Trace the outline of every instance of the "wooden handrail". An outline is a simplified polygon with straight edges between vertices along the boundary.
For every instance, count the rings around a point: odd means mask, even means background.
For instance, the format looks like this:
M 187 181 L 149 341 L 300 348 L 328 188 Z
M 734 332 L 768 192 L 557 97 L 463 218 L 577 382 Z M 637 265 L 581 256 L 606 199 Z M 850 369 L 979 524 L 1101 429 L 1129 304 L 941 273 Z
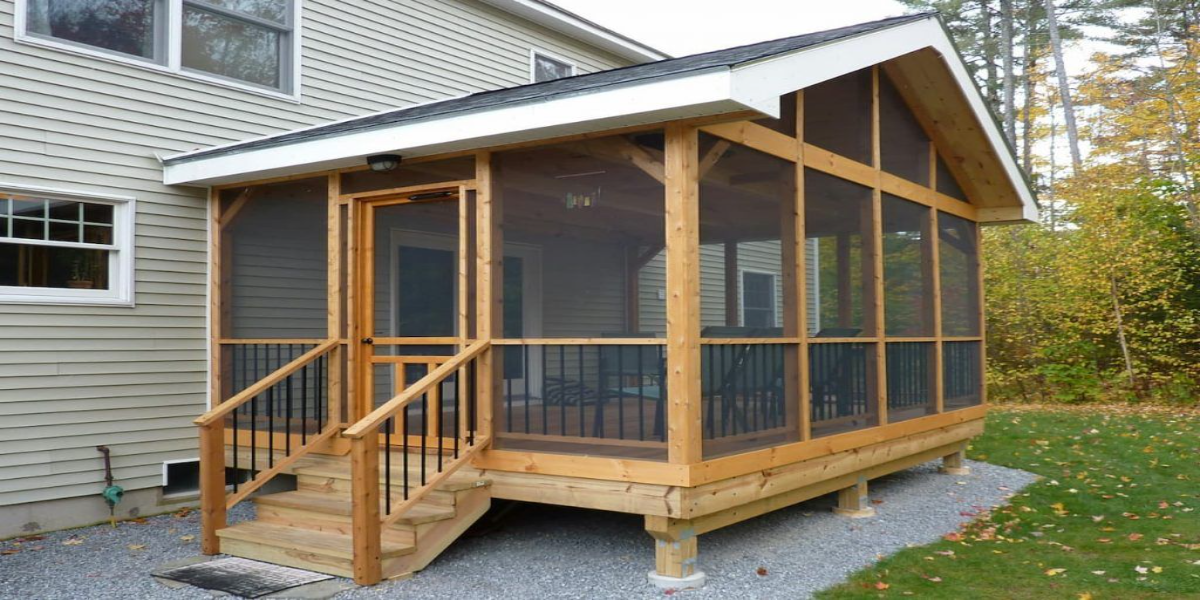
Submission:
M 206 427 L 222 419 L 244 403 L 261 394 L 295 372 L 326 353 L 333 348 L 340 344 L 340 339 L 331 338 L 302 355 L 298 357 L 194 420 L 194 424 L 202 427 Z
M 351 439 L 361 439 L 378 428 L 388 419 L 425 393 L 467 362 L 475 358 L 490 346 L 489 340 L 471 343 L 462 351 L 403 391 L 343 432 L 343 437 Z

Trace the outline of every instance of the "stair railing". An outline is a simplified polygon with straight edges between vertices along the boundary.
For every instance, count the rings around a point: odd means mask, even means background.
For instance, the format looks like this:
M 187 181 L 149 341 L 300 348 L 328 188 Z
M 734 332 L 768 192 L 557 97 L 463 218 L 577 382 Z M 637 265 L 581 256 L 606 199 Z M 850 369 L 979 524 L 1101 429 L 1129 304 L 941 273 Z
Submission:
M 342 369 L 336 352 L 342 347 L 338 339 L 328 339 L 227 399 L 194 421 L 199 428 L 202 550 L 206 554 L 219 554 L 219 539 L 215 532 L 227 526 L 227 511 L 304 456 L 340 432 L 340 420 L 337 413 L 341 400 L 330 369 Z M 233 468 L 232 492 L 227 489 L 226 466 Z M 227 430 L 232 434 L 229 440 L 232 464 L 226 462 Z M 248 464 L 240 464 L 243 449 L 250 454 Z M 249 479 L 242 482 L 243 468 L 248 472 Z
M 381 530 L 397 522 L 414 506 L 490 443 L 490 432 L 481 427 L 480 410 L 481 382 L 487 382 L 485 361 L 492 348 L 489 340 L 472 343 L 342 433 L 351 443 L 354 557 L 354 580 L 361 585 L 372 585 L 382 579 Z M 439 413 L 440 431 L 428 431 L 430 411 Z M 401 464 L 393 465 L 393 450 L 399 452 Z M 392 472 L 396 465 L 401 469 L 398 475 Z M 410 464 L 410 460 L 419 460 L 419 465 Z M 419 459 L 409 456 L 416 451 Z M 381 448 L 383 465 L 381 474 Z

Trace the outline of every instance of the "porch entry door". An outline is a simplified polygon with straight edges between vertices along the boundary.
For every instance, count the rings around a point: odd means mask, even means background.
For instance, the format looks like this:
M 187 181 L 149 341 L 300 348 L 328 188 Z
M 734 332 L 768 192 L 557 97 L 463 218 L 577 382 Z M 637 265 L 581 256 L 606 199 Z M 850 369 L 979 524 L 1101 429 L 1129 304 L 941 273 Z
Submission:
M 423 186 L 396 192 L 385 197 L 361 201 L 359 237 L 361 293 L 357 316 L 360 335 L 358 361 L 362 394 L 357 395 L 359 414 L 365 415 L 385 403 L 458 353 L 474 336 L 474 191 L 463 187 Z M 454 434 L 457 384 L 453 379 L 412 404 L 403 419 L 396 419 L 391 442 L 400 445 L 402 430 L 411 444 L 437 446 L 439 436 L 447 445 Z

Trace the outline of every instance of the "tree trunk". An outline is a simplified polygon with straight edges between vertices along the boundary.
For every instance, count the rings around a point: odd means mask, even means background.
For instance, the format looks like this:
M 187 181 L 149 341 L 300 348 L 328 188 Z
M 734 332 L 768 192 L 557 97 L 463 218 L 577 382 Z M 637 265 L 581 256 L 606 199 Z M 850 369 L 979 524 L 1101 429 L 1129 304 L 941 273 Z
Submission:
M 1022 127 L 1022 165 L 1026 173 L 1031 174 L 1033 170 L 1033 119 L 1032 114 L 1036 89 L 1034 78 L 1037 68 L 1037 50 L 1034 42 L 1036 29 L 1035 10 L 1035 3 L 1031 2 L 1027 5 L 1024 39 L 1024 56 L 1022 72 L 1023 94 Z
M 1082 165 L 1074 108 L 1071 96 L 1068 74 L 1066 70 L 1063 54 L 1062 43 L 1055 10 L 1054 0 L 1045 0 L 1047 23 L 1050 35 L 1052 53 L 1055 61 L 1061 101 L 1063 108 L 1073 169 L 1078 172 Z
M 1003 106 L 1004 131 L 1010 143 L 1015 147 L 1016 139 L 1015 106 L 1015 77 L 1013 29 L 1013 0 L 1001 0 L 1000 4 L 1001 36 L 1000 42 L 1003 64 L 1003 92 L 1002 96 Z
M 1156 28 L 1154 43 L 1167 104 L 1168 128 L 1175 156 L 1172 162 L 1183 183 L 1183 199 L 1194 235 L 1200 236 L 1200 207 L 1194 194 L 1195 178 L 1192 173 L 1183 141 L 1178 113 L 1178 102 L 1161 43 L 1164 30 L 1159 2 L 1155 0 L 1152 4 Z
M 998 82 L 999 78 L 996 61 L 996 38 L 993 23 L 993 16 L 989 0 L 980 0 L 980 6 L 983 29 L 983 54 L 986 77 L 987 81 L 985 95 L 991 107 L 999 113 L 1000 103 L 997 93 L 1000 86 Z
M 1124 361 L 1126 372 L 1130 382 L 1131 388 L 1139 395 L 1133 364 L 1127 341 L 1123 318 L 1123 313 L 1119 299 L 1118 286 L 1115 275 L 1110 274 L 1110 291 L 1117 330 L 1118 340 Z

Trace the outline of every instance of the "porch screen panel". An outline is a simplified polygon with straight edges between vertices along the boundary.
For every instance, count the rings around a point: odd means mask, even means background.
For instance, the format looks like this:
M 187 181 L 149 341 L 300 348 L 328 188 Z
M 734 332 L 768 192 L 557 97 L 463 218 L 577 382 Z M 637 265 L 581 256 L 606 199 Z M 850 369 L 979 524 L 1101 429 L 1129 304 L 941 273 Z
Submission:
M 820 338 L 849 338 L 870 335 L 874 330 L 873 281 L 874 264 L 871 258 L 873 233 L 871 204 L 872 193 L 871 189 L 808 168 L 805 172 L 805 221 L 809 269 L 808 282 L 809 313 L 815 316 L 808 325 L 810 336 Z
M 943 347 L 944 372 L 943 377 L 945 411 L 949 411 L 976 406 L 982 403 L 983 370 L 981 342 L 944 342 Z
M 223 337 L 247 339 L 323 339 L 327 336 L 328 318 L 327 210 L 327 178 L 321 177 L 277 184 L 228 189 L 221 193 L 222 212 L 229 218 L 222 230 L 221 260 L 224 298 L 218 321 L 221 325 Z
M 738 453 L 798 440 L 798 343 L 761 343 L 760 339 L 797 337 L 800 325 L 794 283 L 798 264 L 796 254 L 784 250 L 795 247 L 795 164 L 703 133 L 699 134 L 699 162 L 701 169 L 699 204 L 701 339 L 717 340 L 701 345 L 701 368 L 703 452 L 705 458 Z
M 822 343 L 810 345 L 809 355 L 812 437 L 817 438 L 872 427 L 878 424 L 877 386 L 875 348 L 873 343 Z
M 952 337 L 972 337 L 981 335 L 978 227 L 975 223 L 947 213 L 938 213 L 942 317 L 943 336 Z
M 556 144 L 497 153 L 492 158 L 497 202 L 503 226 L 501 334 L 508 340 L 538 338 L 563 343 L 512 344 L 501 351 L 502 390 L 495 408 L 498 447 L 665 460 L 663 346 L 666 330 L 664 136 L 660 130 Z M 640 346 L 612 344 L 628 338 L 644 340 Z
M 805 142 L 864 164 L 873 164 L 871 127 L 872 119 L 872 78 L 870 69 L 864 69 L 811 86 L 804 90 L 804 136 Z
M 929 208 L 885 193 L 882 199 L 885 321 L 885 332 L 888 337 L 929 337 L 934 335 L 933 316 L 933 254 Z
M 879 79 L 881 167 L 884 171 L 922 185 L 929 185 L 930 173 L 930 140 L 889 77 L 881 70 Z
M 890 423 L 936 414 L 936 378 L 935 360 L 936 344 L 931 342 L 888 342 L 886 348 L 886 360 L 888 419 Z

